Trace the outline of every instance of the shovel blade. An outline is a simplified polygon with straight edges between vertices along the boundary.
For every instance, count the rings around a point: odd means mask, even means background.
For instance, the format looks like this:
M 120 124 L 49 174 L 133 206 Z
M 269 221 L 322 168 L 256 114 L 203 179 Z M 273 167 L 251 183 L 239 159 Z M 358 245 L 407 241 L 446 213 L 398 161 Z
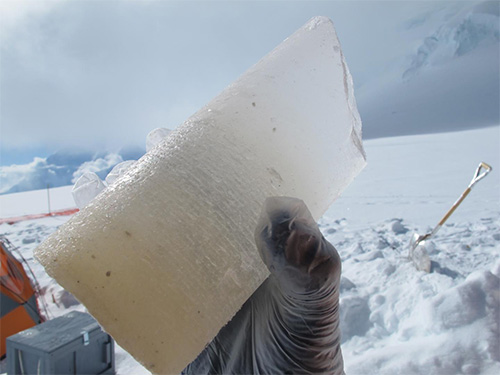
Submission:
M 430 258 L 426 249 L 426 241 L 421 239 L 418 234 L 414 234 L 411 241 L 410 246 L 410 253 L 409 255 L 411 260 L 417 269 L 418 270 L 423 271 L 430 274 L 431 268 L 431 262 Z

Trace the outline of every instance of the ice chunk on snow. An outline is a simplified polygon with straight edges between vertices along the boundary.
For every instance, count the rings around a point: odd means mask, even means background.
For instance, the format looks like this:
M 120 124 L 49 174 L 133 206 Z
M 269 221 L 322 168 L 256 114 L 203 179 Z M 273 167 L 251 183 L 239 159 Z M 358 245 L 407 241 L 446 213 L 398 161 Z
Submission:
M 110 171 L 105 180 L 108 185 L 108 186 L 112 184 L 121 176 L 133 165 L 137 162 L 133 160 L 128 160 L 122 162 L 118 164 Z
M 366 164 L 361 141 L 361 125 L 352 90 L 352 82 L 332 22 L 320 17 L 297 31 L 169 136 L 168 141 L 154 148 L 125 173 L 123 183 L 113 185 L 98 196 L 94 202 L 71 219 L 35 251 L 36 255 L 49 273 L 65 288 L 74 294 L 118 343 L 155 373 L 179 373 L 206 345 L 231 318 L 268 275 L 255 246 L 253 234 L 262 205 L 268 196 L 292 196 L 304 200 L 316 221 Z
M 76 204 L 79 209 L 83 208 L 91 201 L 102 191 L 107 187 L 104 184 L 97 174 L 93 172 L 86 172 L 80 176 L 73 187 L 72 192 L 73 197 Z
M 166 128 L 157 128 L 148 133 L 146 140 L 146 152 L 148 152 L 155 146 L 167 137 L 171 132 L 172 131 Z

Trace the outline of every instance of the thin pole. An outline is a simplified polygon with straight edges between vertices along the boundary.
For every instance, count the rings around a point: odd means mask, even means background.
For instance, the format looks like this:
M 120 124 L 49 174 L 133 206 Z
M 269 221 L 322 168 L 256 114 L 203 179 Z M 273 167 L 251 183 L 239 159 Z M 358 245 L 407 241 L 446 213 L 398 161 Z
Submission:
M 50 184 L 47 184 L 47 192 L 48 208 L 48 213 L 51 214 L 50 196 L 49 187 L 50 189 Z

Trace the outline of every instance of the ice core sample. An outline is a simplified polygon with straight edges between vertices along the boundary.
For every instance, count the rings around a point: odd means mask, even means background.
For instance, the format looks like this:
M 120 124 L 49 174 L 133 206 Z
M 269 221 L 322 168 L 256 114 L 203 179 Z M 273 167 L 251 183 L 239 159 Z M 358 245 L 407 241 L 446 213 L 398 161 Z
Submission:
M 130 168 L 117 184 L 112 185 L 44 242 L 35 253 L 49 274 L 80 300 L 117 342 L 154 373 L 178 373 L 192 360 L 231 318 L 268 275 L 255 246 L 253 234 L 262 205 L 267 196 L 292 196 L 302 199 L 308 206 L 315 219 L 319 218 L 366 164 L 361 141 L 361 124 L 353 95 L 352 82 L 332 22 L 326 18 L 317 16 L 277 47 Z

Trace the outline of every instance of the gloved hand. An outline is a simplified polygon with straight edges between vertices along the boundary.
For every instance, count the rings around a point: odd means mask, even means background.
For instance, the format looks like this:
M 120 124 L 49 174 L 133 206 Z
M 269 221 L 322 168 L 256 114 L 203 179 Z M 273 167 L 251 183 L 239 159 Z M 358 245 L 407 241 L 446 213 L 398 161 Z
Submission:
M 182 373 L 187 374 L 294 374 L 317 373 L 343 374 L 343 362 L 340 346 L 339 311 L 339 291 L 341 268 L 340 258 L 334 247 L 323 238 L 318 227 L 304 203 L 296 198 L 276 197 L 267 199 L 255 232 L 255 240 L 261 257 L 271 274 L 246 302 L 241 309 L 197 358 Z

